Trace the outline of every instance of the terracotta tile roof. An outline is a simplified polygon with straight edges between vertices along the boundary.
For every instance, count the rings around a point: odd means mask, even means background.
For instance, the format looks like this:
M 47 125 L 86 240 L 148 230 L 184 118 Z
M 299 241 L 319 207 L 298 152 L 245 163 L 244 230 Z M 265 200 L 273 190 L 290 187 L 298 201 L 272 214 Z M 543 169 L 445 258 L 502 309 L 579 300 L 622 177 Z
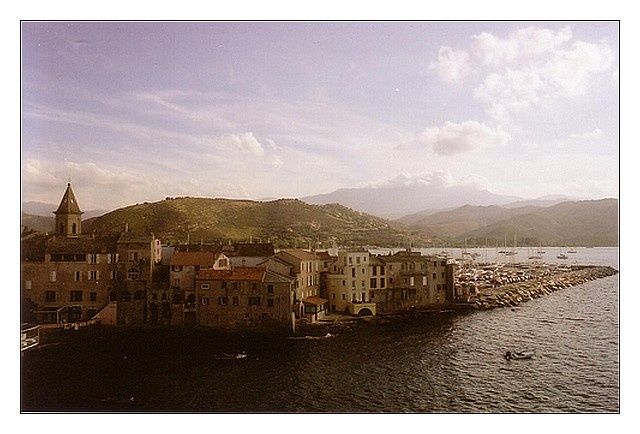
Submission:
M 295 279 L 291 277 L 287 276 L 285 276 L 276 272 L 271 271 L 267 270 L 265 277 L 264 282 L 271 283 L 293 283 Z
M 154 238 L 152 235 L 146 235 L 138 233 L 132 232 L 122 232 L 118 240 L 118 243 L 151 243 Z
M 259 257 L 267 257 L 271 256 L 275 253 L 274 249 L 273 244 L 269 243 L 237 243 L 232 254 L 234 256 Z
M 318 251 L 320 252 L 315 252 L 316 256 L 320 259 L 325 260 L 329 260 L 337 258 L 335 257 L 330 255 L 329 252 L 325 251 Z
M 262 282 L 266 271 L 266 269 L 259 267 L 235 267 L 231 270 L 216 270 L 210 269 L 200 270 L 197 274 L 196 280 L 214 280 L 237 281 L 255 281 Z
M 175 252 L 172 256 L 171 260 L 170 265 L 183 266 L 197 265 L 202 266 L 213 266 L 215 259 L 214 253 L 205 251 L 199 251 L 195 252 Z
M 322 297 L 310 296 L 312 297 L 307 297 L 302 300 L 303 303 L 308 304 L 319 305 L 323 305 L 325 304 L 329 301 L 326 299 L 320 298 Z
M 319 260 L 318 256 L 314 253 L 301 249 L 287 249 L 279 251 L 279 255 L 281 253 L 287 254 L 286 255 L 280 256 L 279 257 L 284 260 L 288 262 L 287 260 L 287 256 L 288 255 L 298 260 L 303 260 L 307 261 L 312 260 Z

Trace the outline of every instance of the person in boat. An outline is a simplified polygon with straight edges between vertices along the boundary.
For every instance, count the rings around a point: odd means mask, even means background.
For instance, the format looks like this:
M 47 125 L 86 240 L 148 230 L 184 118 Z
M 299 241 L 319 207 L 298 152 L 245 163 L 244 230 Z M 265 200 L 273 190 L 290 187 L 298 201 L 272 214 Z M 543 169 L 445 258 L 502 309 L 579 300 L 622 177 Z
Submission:
M 510 360 L 511 358 L 511 351 L 507 351 L 505 354 L 505 359 Z

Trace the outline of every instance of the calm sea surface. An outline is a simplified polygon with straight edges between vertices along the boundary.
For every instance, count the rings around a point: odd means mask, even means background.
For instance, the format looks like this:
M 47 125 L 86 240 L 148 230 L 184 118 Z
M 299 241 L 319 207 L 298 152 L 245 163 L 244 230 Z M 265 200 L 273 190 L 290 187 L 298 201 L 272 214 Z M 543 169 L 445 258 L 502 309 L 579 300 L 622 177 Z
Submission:
M 618 275 L 566 289 L 526 303 L 514 310 L 508 308 L 466 313 L 447 312 L 421 315 L 381 325 L 363 325 L 328 339 L 288 339 L 284 337 L 223 337 L 199 330 L 133 329 L 88 329 L 59 336 L 60 343 L 47 345 L 22 356 L 22 410 L 27 411 L 60 410 L 83 411 L 213 411 L 236 412 L 619 412 L 619 350 Z M 618 266 L 618 248 L 579 248 L 568 262 Z M 534 348 L 537 354 L 532 360 L 506 361 L 502 355 L 507 349 Z M 224 352 L 246 352 L 247 358 L 236 360 L 219 360 Z M 546 262 L 554 261 L 559 249 L 547 248 Z M 526 247 L 517 256 L 528 257 Z

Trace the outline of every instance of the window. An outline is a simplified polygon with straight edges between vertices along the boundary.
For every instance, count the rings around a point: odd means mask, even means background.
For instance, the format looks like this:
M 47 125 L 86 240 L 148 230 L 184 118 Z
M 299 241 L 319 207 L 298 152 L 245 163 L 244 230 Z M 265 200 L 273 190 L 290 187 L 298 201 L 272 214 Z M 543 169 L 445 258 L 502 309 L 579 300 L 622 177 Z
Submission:
M 222 281 L 221 284 L 221 289 L 226 289 L 227 287 L 227 283 L 226 281 Z
M 342 300 L 346 300 L 346 294 L 344 293 L 342 293 Z
M 443 271 L 441 274 L 442 279 L 443 278 L 445 277 L 445 273 Z
M 161 299 L 164 301 L 168 300 L 167 299 L 167 294 L 168 293 L 164 292 L 163 291 Z
M 129 252 L 129 261 L 138 261 L 138 252 Z
M 90 292 L 90 301 L 96 301 L 97 299 L 97 293 L 95 292 Z
M 355 277 L 355 268 L 353 268 L 351 269 L 352 273 L 351 272 L 352 277 Z
M 371 300 L 375 299 L 374 298 L 374 291 L 370 291 L 369 294 L 370 301 Z
M 56 271 L 50 271 L 49 276 L 50 283 L 51 282 L 56 282 Z
M 346 281 L 344 280 L 342 280 L 342 285 L 343 287 L 346 286 Z
M 172 266 L 172 271 L 179 272 L 183 271 L 182 270 L 182 266 L 177 265 L 173 265 L 175 266 Z
M 274 305 L 274 299 L 270 298 L 269 297 L 267 306 L 269 307 L 273 307 Z
M 366 262 L 367 262 L 367 257 L 365 257 L 367 256 L 363 257 L 363 261 Z
M 360 264 L 360 259 L 362 259 L 358 256 L 357 258 L 356 256 L 356 263 L 359 264 Z
M 371 278 L 370 281 L 370 287 L 375 289 L 377 286 L 377 279 L 375 278 Z
M 74 276 L 74 281 L 80 281 L 81 279 L 81 272 L 79 271 L 75 271 Z
M 206 283 L 202 283 L 201 285 L 201 289 L 204 290 L 209 290 L 210 288 L 210 284 Z M 179 285 L 179 279 L 178 281 L 178 287 Z
M 422 285 L 425 286 L 427 285 L 427 276 L 422 276 Z
M 56 292 L 54 291 L 46 291 L 45 296 L 45 302 L 49 303 L 57 301 L 56 300 Z
M 441 261 L 441 266 L 446 266 L 446 261 Z
M 88 280 L 98 280 L 98 272 L 94 270 L 90 271 L 88 271 Z
M 380 278 L 380 288 L 385 288 L 385 278 Z
M 223 258 L 222 258 L 218 260 L 218 266 L 221 267 L 226 267 L 227 265 L 227 259 Z
M 252 289 L 253 291 L 257 291 L 258 287 L 257 289 L 257 283 L 252 283 Z
M 72 223 L 72 234 L 76 234 L 77 232 L 77 225 L 76 223 Z
M 349 257 L 348 260 L 349 264 L 352 264 L 353 260 L 352 262 L 352 257 Z
M 380 274 L 382 277 L 385 273 L 385 268 L 384 266 L 380 266 Z
M 228 303 L 228 297 L 218 297 L 218 304 L 221 305 L 227 305 Z
M 32 289 L 32 281 L 30 280 L 26 280 L 24 286 L 26 290 L 28 290 Z
M 130 302 L 131 300 L 131 294 L 129 291 L 125 290 L 121 292 L 121 301 L 126 302 Z
M 249 306 L 259 306 L 260 304 L 260 297 L 249 297 L 248 302 L 249 302 Z
M 171 286 L 174 288 L 180 288 L 180 279 L 173 279 L 172 282 Z
M 372 268 L 372 274 L 373 276 L 377 276 L 377 266 L 374 265 Z
M 81 302 L 83 298 L 83 292 L 81 291 L 70 291 L 70 301 L 73 302 Z
M 140 275 L 140 271 L 134 268 L 132 268 L 128 270 L 127 277 L 130 280 L 138 280 Z
M 113 280 L 116 278 L 116 271 L 114 270 L 113 269 L 110 273 L 110 279 Z
M 356 283 L 355 280 L 351 282 L 353 284 L 351 285 L 353 289 L 354 288 L 356 287 Z
M 436 273 L 433 273 L 433 279 L 436 279 Z
M 269 294 L 273 294 L 274 292 L 274 285 L 270 284 L 268 284 L 267 287 L 267 291 Z
M 234 296 L 233 299 L 233 304 L 234 306 L 238 306 L 239 304 L 239 298 L 238 296 Z

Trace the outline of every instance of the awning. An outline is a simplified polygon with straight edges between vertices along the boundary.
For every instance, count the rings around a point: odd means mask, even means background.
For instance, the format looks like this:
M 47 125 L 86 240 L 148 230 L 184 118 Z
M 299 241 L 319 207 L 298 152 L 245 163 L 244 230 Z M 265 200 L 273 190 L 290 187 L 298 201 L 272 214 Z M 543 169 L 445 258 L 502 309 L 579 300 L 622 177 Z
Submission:
M 319 306 L 326 304 L 329 300 L 321 298 L 320 297 L 316 297 L 312 296 L 313 297 L 308 297 L 303 299 L 302 302 L 306 304 L 310 304 L 314 305 Z

